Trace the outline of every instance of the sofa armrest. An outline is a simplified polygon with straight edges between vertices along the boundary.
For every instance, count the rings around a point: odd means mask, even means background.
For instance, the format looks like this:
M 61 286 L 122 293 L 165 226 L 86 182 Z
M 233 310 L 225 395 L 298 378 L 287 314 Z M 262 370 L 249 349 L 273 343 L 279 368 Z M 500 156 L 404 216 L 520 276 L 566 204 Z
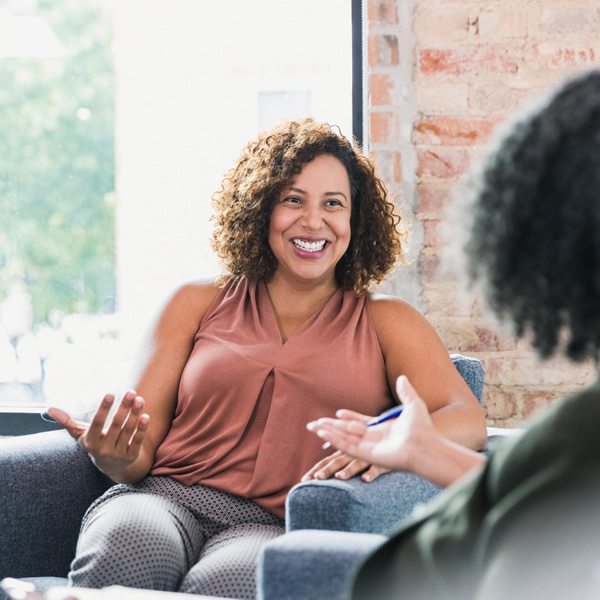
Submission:
M 394 472 L 381 475 L 370 483 L 363 482 L 358 476 L 348 480 L 313 480 L 298 484 L 291 489 L 286 501 L 286 525 L 288 531 L 304 529 L 321 529 L 354 532 L 377 533 L 384 533 L 411 514 L 415 506 L 428 502 L 441 491 L 439 487 L 417 475 L 401 472 Z M 523 431 L 518 429 L 508 429 L 488 428 L 488 447 L 483 454 L 490 452 L 508 436 L 518 435 Z
M 74 553 L 82 517 L 89 505 L 113 483 L 95 468 L 87 455 L 67 433 L 62 430 L 0 440 L 0 577 L 24 577 L 45 575 L 66 576 Z
M 360 562 L 387 539 L 384 535 L 309 530 L 307 531 L 295 531 L 271 540 L 266 546 L 261 556 L 258 575 L 259 600 L 342 600 L 349 597 L 349 588 L 354 570 Z
M 410 514 L 416 504 L 427 502 L 441 491 L 439 487 L 420 477 L 409 473 L 395 472 L 381 475 L 372 482 L 367 483 L 356 477 L 346 481 L 331 479 L 322 481 L 314 480 L 298 484 L 292 488 L 286 501 L 286 522 L 288 531 L 303 529 L 324 529 L 353 532 L 383 533 Z

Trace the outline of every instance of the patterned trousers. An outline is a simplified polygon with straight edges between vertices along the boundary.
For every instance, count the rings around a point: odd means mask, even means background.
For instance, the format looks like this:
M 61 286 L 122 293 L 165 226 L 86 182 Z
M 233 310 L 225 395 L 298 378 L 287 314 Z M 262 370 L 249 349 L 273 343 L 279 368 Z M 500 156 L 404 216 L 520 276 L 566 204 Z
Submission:
M 256 573 L 260 551 L 267 541 L 284 533 L 284 521 L 247 499 L 201 485 L 187 486 L 167 476 L 148 477 L 136 484 L 121 484 L 113 486 L 89 508 L 83 520 L 75 558 L 71 565 L 69 584 L 81 587 L 99 588 L 111 585 L 209 595 L 225 598 L 252 599 L 256 598 Z

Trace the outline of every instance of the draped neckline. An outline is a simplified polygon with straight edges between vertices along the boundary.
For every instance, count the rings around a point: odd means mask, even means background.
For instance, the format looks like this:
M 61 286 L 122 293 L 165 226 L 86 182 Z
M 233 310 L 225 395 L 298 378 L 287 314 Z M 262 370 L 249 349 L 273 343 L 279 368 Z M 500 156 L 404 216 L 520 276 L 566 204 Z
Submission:
M 259 310 L 267 321 L 267 325 L 269 330 L 282 347 L 284 347 L 294 340 L 302 336 L 304 332 L 318 322 L 322 318 L 334 318 L 336 315 L 331 315 L 332 307 L 336 300 L 340 301 L 345 291 L 339 286 L 321 308 L 317 310 L 310 316 L 289 336 L 284 341 L 284 333 L 280 327 L 272 300 L 265 282 L 259 281 L 257 285 Z

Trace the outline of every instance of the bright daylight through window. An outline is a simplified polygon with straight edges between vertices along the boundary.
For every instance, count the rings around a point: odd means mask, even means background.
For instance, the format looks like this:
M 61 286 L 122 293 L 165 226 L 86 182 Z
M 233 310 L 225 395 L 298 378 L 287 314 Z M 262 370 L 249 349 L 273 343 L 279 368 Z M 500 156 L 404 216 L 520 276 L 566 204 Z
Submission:
M 242 146 L 259 131 L 287 118 L 310 116 L 339 125 L 344 135 L 352 135 L 352 3 L 347 0 L 304 0 L 300 3 L 275 0 L 223 0 L 215 3 L 198 0 L 157 0 L 141 3 L 103 0 L 6 0 L 0 10 L 0 420 L 50 404 L 66 408 L 81 418 L 90 413 L 105 392 L 124 392 L 132 356 L 139 350 L 145 329 L 165 298 L 184 281 L 215 276 L 219 268 L 209 249 L 211 197 Z

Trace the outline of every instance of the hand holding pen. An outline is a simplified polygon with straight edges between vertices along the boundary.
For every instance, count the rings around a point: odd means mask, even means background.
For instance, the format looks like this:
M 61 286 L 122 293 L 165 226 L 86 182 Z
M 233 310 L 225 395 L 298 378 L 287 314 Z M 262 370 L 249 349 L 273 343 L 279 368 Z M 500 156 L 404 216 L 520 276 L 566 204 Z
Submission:
M 427 407 L 404 375 L 397 380 L 396 390 L 402 405 L 393 408 L 374 418 L 352 411 L 343 409 L 337 412 L 337 419 L 323 418 L 308 424 L 307 428 L 336 448 L 350 455 L 381 466 L 397 470 L 412 471 L 415 458 L 431 437 L 438 435 L 433 426 Z M 397 418 L 401 413 L 403 418 Z

